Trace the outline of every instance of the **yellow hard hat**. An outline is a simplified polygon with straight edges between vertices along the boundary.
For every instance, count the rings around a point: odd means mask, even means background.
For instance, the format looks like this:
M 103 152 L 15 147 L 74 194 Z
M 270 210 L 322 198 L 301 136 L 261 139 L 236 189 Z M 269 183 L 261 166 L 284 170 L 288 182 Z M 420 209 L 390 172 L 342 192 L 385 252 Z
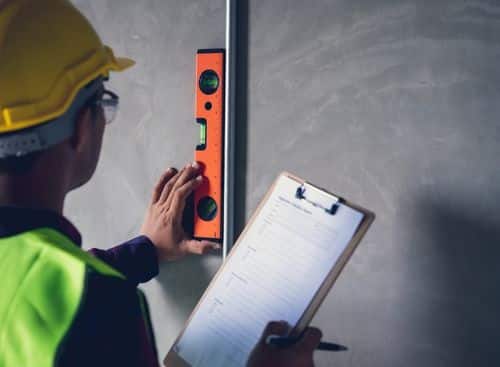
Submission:
M 10 0 L 0 1 L 0 134 L 7 133 L 39 125 L 64 114 L 69 108 L 80 89 L 99 76 L 107 76 L 110 71 L 121 71 L 133 65 L 134 61 L 124 58 L 116 58 L 110 48 L 104 45 L 87 19 L 67 0 Z

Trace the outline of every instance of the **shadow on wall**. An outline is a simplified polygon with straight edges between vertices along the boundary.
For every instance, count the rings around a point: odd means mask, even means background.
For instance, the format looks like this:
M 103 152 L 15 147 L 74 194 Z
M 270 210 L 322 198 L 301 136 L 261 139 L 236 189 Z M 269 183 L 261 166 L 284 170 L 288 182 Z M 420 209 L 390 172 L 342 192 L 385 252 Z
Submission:
M 181 320 L 186 320 L 189 316 L 212 279 L 212 274 L 204 263 L 205 260 L 197 256 L 191 256 L 178 262 L 169 263 L 164 265 L 169 267 L 169 271 L 161 271 L 157 278 L 165 294 L 177 309 L 177 317 Z
M 249 7 L 248 0 L 240 0 L 238 3 L 238 22 L 237 37 L 238 47 L 236 56 L 237 60 L 236 75 L 237 73 L 236 110 L 236 115 L 235 119 L 236 123 L 235 172 L 235 200 L 234 211 L 235 239 L 239 236 L 246 223 L 246 196 L 247 183 L 246 183 L 248 160 L 248 111 L 247 107 L 248 103 L 248 58 L 249 36 Z
M 416 284 L 421 286 L 420 292 L 414 300 L 414 313 L 420 321 L 416 327 L 428 339 L 422 341 L 434 350 L 433 356 L 441 355 L 444 361 L 453 363 L 453 365 L 486 366 L 500 365 L 500 349 L 498 345 L 500 338 L 500 236 L 500 207 L 497 203 L 493 213 L 478 207 L 479 203 L 464 197 L 459 197 L 452 201 L 422 200 L 419 210 L 421 217 L 417 221 L 424 224 L 421 229 L 430 236 L 429 240 L 414 244 L 414 259 L 410 259 L 409 264 L 416 264 L 416 268 L 410 270 Z M 500 195 L 491 195 L 493 204 Z
M 221 257 L 221 254 L 215 254 L 201 257 L 193 255 L 179 261 L 168 263 L 161 265 L 169 268 L 169 271 L 161 271 L 156 279 L 161 286 L 165 294 L 176 308 L 179 319 L 186 320 L 189 316 L 211 281 L 213 274 L 207 267 L 206 261 L 208 257 L 213 256 Z M 186 232 L 192 235 L 193 231 L 194 201 L 192 195 L 188 198 L 183 217 L 183 226 Z

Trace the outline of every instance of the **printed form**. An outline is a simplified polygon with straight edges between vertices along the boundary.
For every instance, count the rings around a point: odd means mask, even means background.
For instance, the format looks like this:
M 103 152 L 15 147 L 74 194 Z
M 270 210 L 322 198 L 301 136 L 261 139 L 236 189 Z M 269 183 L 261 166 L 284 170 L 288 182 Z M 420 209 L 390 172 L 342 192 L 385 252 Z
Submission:
M 331 216 L 323 210 L 295 197 L 298 182 L 281 175 L 268 200 L 240 243 L 228 259 L 223 271 L 212 285 L 173 350 L 193 367 L 244 366 L 250 354 L 260 337 L 267 322 L 275 320 L 286 320 L 291 326 L 296 324 L 312 300 L 315 294 L 353 236 L 363 218 L 362 213 L 341 204 L 335 215 Z

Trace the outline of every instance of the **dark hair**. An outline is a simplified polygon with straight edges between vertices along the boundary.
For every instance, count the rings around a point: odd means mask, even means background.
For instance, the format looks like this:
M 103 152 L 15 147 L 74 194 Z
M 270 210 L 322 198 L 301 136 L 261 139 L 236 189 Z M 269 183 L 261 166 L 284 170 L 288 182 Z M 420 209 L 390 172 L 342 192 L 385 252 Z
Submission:
M 22 156 L 18 157 L 14 156 L 5 158 L 0 158 L 0 175 L 21 175 L 27 173 L 31 170 L 34 165 L 36 161 L 43 153 L 43 151 L 38 151 Z

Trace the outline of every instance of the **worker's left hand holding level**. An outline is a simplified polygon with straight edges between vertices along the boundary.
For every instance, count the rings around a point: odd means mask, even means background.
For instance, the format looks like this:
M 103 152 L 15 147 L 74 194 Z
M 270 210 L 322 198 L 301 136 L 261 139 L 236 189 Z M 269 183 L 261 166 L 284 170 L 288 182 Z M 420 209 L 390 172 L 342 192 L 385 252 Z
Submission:
M 186 205 L 186 201 L 189 196 L 203 181 L 198 164 L 195 162 L 186 166 L 180 172 L 173 168 L 168 169 L 161 177 L 154 190 L 151 203 L 147 211 L 145 219 L 140 233 L 147 236 L 153 243 L 156 247 L 159 259 L 169 261 L 177 260 L 189 254 L 206 254 L 212 250 L 216 250 L 220 248 L 219 244 L 208 241 L 198 241 L 191 238 L 184 230 L 182 223 L 183 213 Z

